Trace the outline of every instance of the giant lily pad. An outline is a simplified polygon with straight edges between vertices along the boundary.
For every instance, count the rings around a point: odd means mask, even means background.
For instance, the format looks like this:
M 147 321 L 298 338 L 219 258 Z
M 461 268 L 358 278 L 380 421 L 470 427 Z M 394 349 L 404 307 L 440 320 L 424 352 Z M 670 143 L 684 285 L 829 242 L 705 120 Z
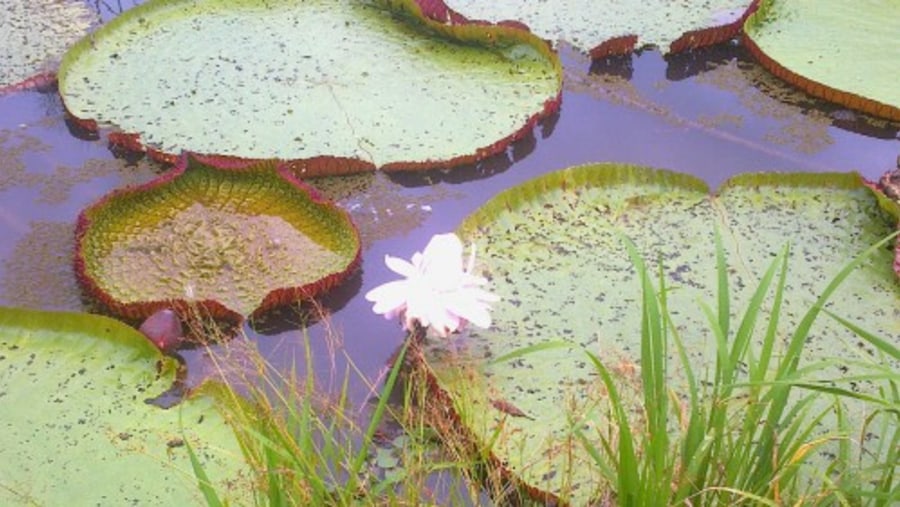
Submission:
M 277 158 L 298 161 L 297 168 L 307 174 L 346 172 L 374 167 L 413 168 L 468 163 L 500 151 L 534 125 L 538 117 L 557 109 L 561 85 L 560 62 L 543 42 L 526 32 L 506 27 L 446 26 L 422 16 L 414 1 L 305 1 L 270 0 L 228 1 L 153 0 L 123 14 L 88 39 L 82 40 L 66 56 L 60 71 L 60 92 L 67 108 L 76 117 L 116 126 L 124 132 L 139 134 L 141 142 L 156 152 L 175 153 L 183 150 L 253 159 Z M 133 139 L 117 137 L 130 146 L 141 146 Z
M 130 318 L 145 318 L 160 308 L 174 304 L 194 304 L 204 307 L 214 316 L 237 319 L 295 300 L 310 298 L 344 280 L 359 264 L 360 238 L 347 213 L 326 201 L 271 162 L 218 168 L 205 159 L 185 155 L 173 171 L 145 185 L 114 192 L 86 210 L 79 217 L 76 238 L 76 274 L 88 293 L 95 297 L 112 312 Z
M 702 379 L 715 363 L 714 341 L 699 301 L 715 306 L 716 276 L 714 230 L 720 229 L 727 252 L 734 309 L 743 309 L 766 266 L 788 240 L 793 244 L 780 330 L 786 337 L 838 270 L 852 258 L 896 229 L 898 206 L 866 186 L 859 176 L 848 174 L 815 175 L 799 174 L 742 175 L 729 181 L 712 196 L 703 181 L 686 175 L 629 166 L 603 164 L 578 167 L 550 174 L 501 193 L 463 223 L 459 234 L 477 244 L 483 269 L 491 279 L 491 290 L 503 298 L 495 307 L 493 328 L 470 331 L 464 351 L 439 339 L 427 339 L 424 353 L 440 394 L 448 397 L 465 428 L 479 445 L 490 448 L 496 462 L 541 497 L 561 497 L 578 506 L 596 499 L 603 480 L 573 430 L 605 416 L 607 393 L 584 351 L 593 351 L 618 378 L 619 390 L 640 415 L 640 385 L 641 287 L 620 236 L 631 238 L 651 265 L 658 259 L 663 263 L 669 290 L 668 305 L 697 375 Z M 827 307 L 882 337 L 900 337 L 900 282 L 892 269 L 893 251 L 881 249 L 846 281 Z M 868 357 L 868 351 L 853 334 L 825 316 L 814 325 L 804 352 L 806 362 L 829 357 Z M 822 378 L 840 378 L 853 372 L 852 364 L 847 371 L 836 366 L 819 371 Z M 676 392 L 686 384 L 673 368 L 671 383 Z M 861 382 L 860 390 L 871 391 L 875 386 Z M 860 416 L 857 410 L 853 422 L 859 430 Z M 531 346 L 527 355 L 514 353 Z
M 816 96 L 875 115 L 900 121 L 900 86 L 896 83 L 900 72 L 900 45 L 897 41 L 900 33 L 900 3 L 887 1 L 845 2 L 838 0 L 765 0 L 745 24 L 746 44 L 763 65 L 774 74 Z
M 81 314 L 0 308 L 0 457 L 0 504 L 9 505 L 204 505 L 186 449 L 186 442 L 194 450 L 219 493 L 244 503 L 250 501 L 252 484 L 235 435 L 213 404 L 220 393 L 210 386 L 184 400 L 181 405 L 165 410 L 144 401 L 162 394 L 175 381 L 176 361 L 164 356 L 141 334 L 120 322 L 104 317 Z
M 446 5 L 466 18 L 497 22 L 512 20 L 524 23 L 538 35 L 552 41 L 563 40 L 597 58 L 609 55 L 631 52 L 635 45 L 655 45 L 665 52 L 677 52 L 688 48 L 704 46 L 727 40 L 738 33 L 751 5 L 752 0 L 721 0 L 702 2 L 673 2 L 665 0 L 636 2 L 571 0 L 486 2 L 475 0 L 445 0 Z
M 0 0 L 0 75 L 0 91 L 43 84 L 53 79 L 57 62 L 69 46 L 85 35 L 96 22 L 96 16 L 83 1 L 74 0 Z

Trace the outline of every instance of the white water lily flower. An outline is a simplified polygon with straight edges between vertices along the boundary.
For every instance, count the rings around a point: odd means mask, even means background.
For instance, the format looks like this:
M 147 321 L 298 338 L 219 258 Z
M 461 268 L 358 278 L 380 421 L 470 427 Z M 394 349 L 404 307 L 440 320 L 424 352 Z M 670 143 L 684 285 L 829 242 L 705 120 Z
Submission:
M 415 322 L 435 330 L 443 338 L 462 328 L 468 321 L 483 329 L 491 326 L 490 303 L 500 300 L 497 296 L 481 288 L 486 282 L 484 278 L 474 275 L 475 249 L 473 244 L 467 267 L 463 267 L 463 244 L 454 233 L 434 235 L 423 252 L 416 252 L 410 262 L 391 256 L 385 256 L 385 263 L 393 271 L 406 279 L 389 282 L 370 290 L 364 297 L 374 303 L 373 311 L 390 319 L 402 314 L 405 329 L 411 330 Z

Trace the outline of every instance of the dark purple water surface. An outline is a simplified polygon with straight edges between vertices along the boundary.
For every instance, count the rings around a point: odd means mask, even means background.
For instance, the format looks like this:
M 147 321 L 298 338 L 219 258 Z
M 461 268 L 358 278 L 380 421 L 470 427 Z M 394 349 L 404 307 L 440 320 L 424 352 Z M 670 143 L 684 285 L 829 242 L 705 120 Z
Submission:
M 323 300 L 332 313 L 327 326 L 320 322 L 303 328 L 295 318 L 275 319 L 259 332 L 246 326 L 246 333 L 272 363 L 287 371 L 294 365 L 303 374 L 305 335 L 310 338 L 316 372 L 322 382 L 340 384 L 349 359 L 366 379 L 376 379 L 404 337 L 398 323 L 376 316 L 362 296 L 368 290 L 395 277 L 383 264 L 385 253 L 407 258 L 424 247 L 433 234 L 454 230 L 462 219 L 499 191 L 548 172 L 578 164 L 603 161 L 635 163 L 690 173 L 701 177 L 714 187 L 733 174 L 761 171 L 858 171 L 871 180 L 892 167 L 900 149 L 897 125 L 863 117 L 788 90 L 751 63 L 739 47 L 726 45 L 666 60 L 656 51 L 647 51 L 632 57 L 593 63 L 563 47 L 567 81 L 561 111 L 535 128 L 533 135 L 511 146 L 507 153 L 470 167 L 424 173 L 359 177 L 352 181 L 369 190 L 332 191 L 360 224 L 365 242 L 362 271 Z M 10 93 L 0 99 L 0 305 L 84 310 L 71 270 L 71 236 L 78 211 L 115 188 L 149 180 L 165 169 L 152 163 L 117 158 L 104 141 L 79 138 L 67 125 L 55 90 Z M 190 366 L 190 383 L 198 382 L 209 370 L 206 351 L 184 351 Z M 363 406 L 371 394 L 366 381 L 354 374 L 350 394 L 355 406 Z M 343 340 L 335 357 L 324 338 L 327 327 Z M 108 17 L 111 8 L 97 5 Z

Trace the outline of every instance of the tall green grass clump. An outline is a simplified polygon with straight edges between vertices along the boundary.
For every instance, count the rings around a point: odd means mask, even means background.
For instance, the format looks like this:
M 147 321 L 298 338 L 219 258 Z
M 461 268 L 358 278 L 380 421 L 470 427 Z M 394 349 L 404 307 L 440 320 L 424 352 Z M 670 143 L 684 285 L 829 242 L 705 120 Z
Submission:
M 893 505 L 900 500 L 896 476 L 900 447 L 898 373 L 877 360 L 866 365 L 871 371 L 854 379 L 883 381 L 882 398 L 857 394 L 852 390 L 809 380 L 808 374 L 823 366 L 817 363 L 798 368 L 811 325 L 824 310 L 825 303 L 852 271 L 897 234 L 878 242 L 849 263 L 833 278 L 784 343 L 778 329 L 788 271 L 789 246 L 785 246 L 769 265 L 740 317 L 733 320 L 725 254 L 720 238 L 716 237 L 717 279 L 717 305 L 700 304 L 715 340 L 715 367 L 703 378 L 694 370 L 667 309 L 667 288 L 661 266 L 655 278 L 630 240 L 624 240 L 643 287 L 640 365 L 644 411 L 638 422 L 630 418 L 610 371 L 595 354 L 587 352 L 608 391 L 614 430 L 602 435 L 597 446 L 581 432 L 581 440 L 615 491 L 615 503 L 622 506 L 715 505 Z M 853 398 L 876 407 L 862 433 L 881 435 L 882 442 L 873 455 L 854 457 L 850 443 L 866 436 L 848 434 L 845 400 Z M 838 449 L 828 469 L 819 471 L 815 487 L 800 471 L 809 455 L 827 445 Z M 670 345 L 686 378 L 687 400 L 677 398 L 667 380 Z M 888 341 L 874 336 L 831 314 L 882 352 L 897 359 L 899 350 Z M 824 435 L 819 424 L 831 416 L 838 424 Z M 824 409 L 817 399 L 829 400 Z
M 254 503 L 259 506 L 329 506 L 422 505 L 433 504 L 474 505 L 481 491 L 463 479 L 472 467 L 468 456 L 442 452 L 427 421 L 431 419 L 420 409 L 419 401 L 425 399 L 424 384 L 404 382 L 406 359 L 416 340 L 413 332 L 392 360 L 379 389 L 350 363 L 341 378 L 339 393 L 329 395 L 316 379 L 308 335 L 304 334 L 305 376 L 278 371 L 254 349 L 242 352 L 241 360 L 251 365 L 242 372 L 220 364 L 220 374 L 228 389 L 229 401 L 222 409 L 237 434 L 245 458 L 256 473 L 257 488 Z M 370 411 L 362 411 L 349 402 L 348 389 L 353 375 L 360 375 L 378 396 Z M 205 501 L 210 507 L 223 505 L 220 495 L 213 488 L 198 462 L 193 470 Z M 384 474 L 383 464 L 387 458 L 397 467 Z M 365 422 L 360 422 L 359 412 L 366 412 Z

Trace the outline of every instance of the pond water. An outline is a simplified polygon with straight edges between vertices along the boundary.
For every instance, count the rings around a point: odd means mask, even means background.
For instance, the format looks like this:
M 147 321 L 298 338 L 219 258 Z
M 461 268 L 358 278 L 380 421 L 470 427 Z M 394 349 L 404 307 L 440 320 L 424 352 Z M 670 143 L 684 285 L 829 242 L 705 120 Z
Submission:
M 613 161 L 653 166 L 698 175 L 714 188 L 728 177 L 743 172 L 772 171 L 838 172 L 856 171 L 873 180 L 894 166 L 900 147 L 900 125 L 852 113 L 790 90 L 756 66 L 738 45 L 728 44 L 668 59 L 651 49 L 629 57 L 593 62 L 567 47 L 562 47 L 566 79 L 561 110 L 503 153 L 476 165 L 421 173 L 371 174 L 311 181 L 349 210 L 364 236 L 362 270 L 321 301 L 331 318 L 304 327 L 291 311 L 255 328 L 244 326 L 246 334 L 272 363 L 286 370 L 304 364 L 304 338 L 309 336 L 316 372 L 324 384 L 339 388 L 348 360 L 364 375 L 352 377 L 350 402 L 362 408 L 373 394 L 367 383 L 377 380 L 405 336 L 398 323 L 376 316 L 362 296 L 370 289 L 395 277 L 383 264 L 385 253 L 407 258 L 424 247 L 433 234 L 454 230 L 462 219 L 496 193 L 547 172 L 589 162 Z M 68 124 L 55 89 L 9 93 L 0 99 L 0 305 L 86 311 L 71 269 L 74 223 L 80 210 L 115 188 L 148 181 L 166 170 L 161 165 L 110 150 L 104 138 L 84 134 Z M 188 384 L 195 384 L 210 372 L 208 351 L 197 349 L 182 352 L 189 365 Z M 95 6 L 107 19 L 124 6 L 97 2 Z M 327 336 L 339 337 L 338 353 Z

